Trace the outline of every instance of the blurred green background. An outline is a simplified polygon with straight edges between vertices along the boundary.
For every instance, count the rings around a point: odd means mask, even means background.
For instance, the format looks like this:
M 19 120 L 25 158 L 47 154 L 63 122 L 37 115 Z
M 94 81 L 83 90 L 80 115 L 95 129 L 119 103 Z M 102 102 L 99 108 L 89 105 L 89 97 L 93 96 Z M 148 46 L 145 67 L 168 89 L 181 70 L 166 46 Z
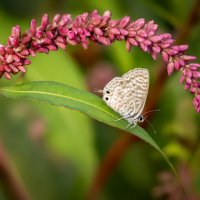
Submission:
M 124 135 L 118 130 L 93 120 L 82 114 L 62 108 L 57 108 L 43 103 L 12 100 L 0 96 L 0 140 L 8 157 L 11 166 L 16 176 L 24 187 L 32 200 L 84 200 L 91 189 L 96 171 L 114 143 Z M 157 72 L 162 65 L 161 58 L 156 61 L 136 47 L 128 54 L 124 42 L 117 42 L 111 46 L 105 47 L 90 43 L 89 50 L 83 50 L 81 46 L 69 47 L 64 51 L 52 52 L 48 55 L 38 54 L 35 58 L 31 58 L 32 64 L 27 67 L 27 73 L 23 77 L 19 75 L 14 77 L 11 81 L 1 79 L 0 85 L 10 85 L 27 81 L 50 80 L 61 82 L 85 90 L 101 89 L 113 76 L 120 75 L 135 67 L 147 67 L 150 71 L 152 88 Z M 5 45 L 13 25 L 18 24 L 24 32 L 29 26 L 31 19 L 36 18 L 39 22 L 43 13 L 48 13 L 52 19 L 53 15 L 57 13 L 71 13 L 73 17 L 84 12 L 89 12 L 96 9 L 102 14 L 107 10 L 111 11 L 114 19 L 119 19 L 126 15 L 130 16 L 134 20 L 138 18 L 153 19 L 159 26 L 159 32 L 169 32 L 176 36 L 183 28 L 196 1 L 192 0 L 122 0 L 103 0 L 99 1 L 89 0 L 80 1 L 66 0 L 17 0 L 0 0 L 0 43 Z M 149 134 L 153 137 L 172 161 L 183 179 L 187 188 L 185 199 L 200 199 L 200 117 L 194 110 L 192 103 L 193 96 L 186 92 L 179 83 L 180 73 L 175 73 L 172 77 L 168 78 L 157 106 L 161 111 L 155 113 L 151 122 L 158 134 L 153 134 L 153 129 L 148 129 Z M 175 180 L 169 168 L 161 156 L 147 144 L 140 142 L 134 142 L 123 155 L 119 162 L 113 169 L 97 198 L 101 200 L 129 200 L 164 199 L 179 200 L 182 192 L 176 185 Z M 200 22 L 190 30 L 188 40 L 183 42 L 190 45 L 189 54 L 200 57 Z M 0 200 L 6 200 L 13 199 L 8 190 L 0 167 Z

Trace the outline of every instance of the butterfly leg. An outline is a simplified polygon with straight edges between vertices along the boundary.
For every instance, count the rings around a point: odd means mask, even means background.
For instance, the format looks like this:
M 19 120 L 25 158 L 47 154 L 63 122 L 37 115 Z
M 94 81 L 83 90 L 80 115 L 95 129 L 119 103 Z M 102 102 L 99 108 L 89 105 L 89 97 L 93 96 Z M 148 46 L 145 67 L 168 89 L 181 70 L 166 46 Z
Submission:
M 131 126 L 131 129 L 135 127 L 137 125 L 134 121 L 133 124 L 133 126 Z
M 116 119 L 115 122 L 119 121 L 125 118 L 123 117 Z
M 130 122 L 125 128 L 125 131 L 131 124 Z

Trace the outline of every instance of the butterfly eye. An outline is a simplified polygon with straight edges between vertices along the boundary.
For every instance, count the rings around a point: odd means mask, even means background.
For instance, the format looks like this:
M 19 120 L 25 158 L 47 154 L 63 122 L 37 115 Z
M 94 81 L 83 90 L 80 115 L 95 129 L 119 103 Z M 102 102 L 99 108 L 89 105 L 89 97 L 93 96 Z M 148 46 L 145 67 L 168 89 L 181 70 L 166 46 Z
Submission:
M 106 97 L 105 100 L 108 100 L 110 98 Z
M 106 93 L 109 94 L 110 94 L 110 91 L 107 90 Z

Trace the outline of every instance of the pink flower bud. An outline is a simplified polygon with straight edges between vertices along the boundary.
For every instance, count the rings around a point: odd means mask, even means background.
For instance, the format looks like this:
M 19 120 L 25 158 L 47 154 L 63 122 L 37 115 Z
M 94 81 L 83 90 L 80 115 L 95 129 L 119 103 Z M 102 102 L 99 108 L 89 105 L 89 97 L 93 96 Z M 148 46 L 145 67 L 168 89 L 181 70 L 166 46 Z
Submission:
M 156 53 L 160 53 L 161 49 L 159 46 L 155 46 L 151 48 L 153 49 L 152 50 Z
M 41 27 L 39 27 L 43 30 L 45 30 L 46 29 L 49 22 L 48 15 L 49 14 L 44 14 L 42 17 L 41 23 Z
M 162 54 L 161 52 L 163 60 L 167 63 L 169 60 L 169 55 L 164 51 L 162 51 Z
M 156 43 L 162 40 L 162 35 L 158 36 L 160 35 L 156 36 L 153 36 L 149 38 L 151 41 Z
M 185 61 L 181 59 L 178 60 L 180 66 L 184 66 L 185 65 Z
M 139 43 L 144 41 L 144 38 L 137 36 L 135 36 L 135 38 Z
M 102 17 L 98 15 L 94 15 L 96 16 L 91 16 L 91 24 L 95 25 L 93 26 L 98 26 L 100 23 L 102 19 Z
M 184 52 L 188 49 L 188 45 L 179 45 L 178 47 L 180 52 Z
M 11 64 L 10 63 L 10 68 L 11 68 L 13 73 L 15 73 L 19 72 L 19 69 L 13 65 Z
M 13 60 L 13 56 L 12 55 L 8 55 L 6 59 L 7 64 L 8 63 L 11 63 Z
M 17 47 L 19 43 L 19 39 L 15 38 L 9 37 L 9 42 L 12 47 Z
M 136 36 L 136 32 L 134 30 L 130 30 L 128 34 L 129 37 L 133 37 Z
M 141 18 L 137 20 L 133 23 L 133 25 L 129 27 L 133 27 L 135 31 L 139 30 L 140 29 L 144 26 L 145 22 L 146 21 L 142 18 Z M 130 23 L 130 25 L 131 25 L 131 24 Z
M 145 52 L 148 51 L 148 47 L 143 43 L 140 43 L 140 45 L 141 49 Z
M 4 68 L 6 72 L 11 72 L 11 69 L 9 65 L 4 65 Z
M 152 44 L 152 42 L 151 41 L 146 39 L 146 40 L 143 41 L 143 43 L 147 46 L 153 45 Z
M 58 50 L 57 46 L 53 45 L 48 45 L 47 47 L 50 51 L 54 51 Z
M 109 23 L 109 27 L 113 27 L 118 26 L 116 25 L 120 22 L 117 20 L 110 20 Z
M 120 34 L 120 32 L 118 28 L 111 28 L 110 31 L 112 34 L 117 34 L 115 35 Z
M 195 60 L 197 58 L 194 56 L 184 55 L 183 54 L 180 58 L 186 61 Z
M 154 60 L 157 60 L 157 56 L 158 54 L 154 52 L 151 52 L 151 55 Z
M 165 51 L 171 56 L 176 55 L 178 52 L 172 49 L 166 49 Z
M 134 46 L 138 46 L 138 42 L 134 39 L 133 38 L 129 38 L 128 40 L 130 44 Z
M 147 37 L 147 32 L 146 32 L 143 30 L 138 30 L 137 33 L 137 35 L 144 38 L 145 37 Z
M 100 36 L 102 36 L 104 34 L 102 30 L 100 28 L 96 27 L 94 29 L 94 33 Z
M 190 86 L 190 84 L 185 84 L 184 88 L 185 90 L 189 90 Z M 187 80 L 187 79 L 186 78 L 186 80 Z
M 31 35 L 34 36 L 35 36 L 36 32 L 36 28 L 37 30 L 36 25 L 36 21 L 34 18 L 31 22 L 30 31 Z
M 68 28 L 66 27 L 63 27 L 59 28 L 59 33 L 63 36 L 67 36 L 68 32 Z M 52 39 L 51 37 L 50 39 Z
M 124 36 L 126 36 L 130 33 L 128 31 L 124 29 L 120 29 L 120 34 Z
M 126 16 L 122 18 L 119 22 L 118 27 L 123 28 L 125 28 L 130 21 L 130 17 Z
M 17 24 L 16 26 L 12 28 L 11 35 L 11 37 L 18 39 L 20 38 L 21 32 L 20 28 Z
M 62 16 L 59 22 L 59 26 L 61 26 L 61 27 L 66 25 L 67 23 L 71 21 L 71 15 L 69 14 L 66 14 L 62 15 Z
M 167 71 L 169 76 L 171 76 L 172 72 L 173 74 L 174 68 L 174 64 L 175 63 L 171 62 L 167 65 Z
M 112 15 L 110 11 L 108 10 L 103 13 L 103 17 L 106 17 L 111 18 L 111 14 Z
M 4 72 L 3 75 L 6 79 L 10 80 L 11 78 L 11 77 L 10 73 L 6 72 Z
M 192 87 L 191 86 L 190 91 L 193 95 L 196 91 L 197 90 L 196 87 Z
M 60 14 L 56 14 L 53 19 L 53 23 L 59 24 L 57 23 L 60 21 L 61 15 Z
M 23 62 L 23 65 L 30 65 L 31 63 L 31 61 L 27 59 L 26 58 Z
M 24 36 L 21 41 L 21 43 L 25 45 L 31 41 L 31 37 L 29 36 Z
M 130 52 L 132 46 L 131 45 L 129 41 L 127 39 L 126 44 L 126 49 Z
M 109 42 L 106 37 L 98 37 L 98 41 L 103 44 L 105 45 L 109 45 Z
M 195 71 L 193 72 L 193 76 L 195 79 L 199 79 L 200 77 L 200 72 L 199 71 Z
M 187 69 L 186 71 L 186 75 L 188 78 L 192 78 L 192 73 L 190 69 Z
M 179 70 L 180 66 L 179 62 L 176 60 L 174 60 L 174 65 L 176 70 Z
M 54 43 L 59 47 L 63 49 L 67 48 L 66 47 L 66 40 L 61 36 L 60 36 L 55 39 L 57 40 L 54 40 Z

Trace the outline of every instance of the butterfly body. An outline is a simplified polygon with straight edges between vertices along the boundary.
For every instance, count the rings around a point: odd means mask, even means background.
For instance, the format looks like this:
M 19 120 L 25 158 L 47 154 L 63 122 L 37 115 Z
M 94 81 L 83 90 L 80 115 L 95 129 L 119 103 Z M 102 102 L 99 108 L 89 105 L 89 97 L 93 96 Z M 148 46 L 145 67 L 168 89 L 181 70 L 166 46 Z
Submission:
M 117 112 L 131 124 L 136 124 L 144 120 L 144 117 L 142 116 L 142 112 L 145 104 L 148 92 L 149 86 L 149 73 L 147 69 L 141 68 L 136 68 L 132 70 L 131 70 L 123 75 L 122 77 L 116 77 L 114 78 L 104 87 L 103 92 L 103 99 L 109 107 L 110 107 Z

